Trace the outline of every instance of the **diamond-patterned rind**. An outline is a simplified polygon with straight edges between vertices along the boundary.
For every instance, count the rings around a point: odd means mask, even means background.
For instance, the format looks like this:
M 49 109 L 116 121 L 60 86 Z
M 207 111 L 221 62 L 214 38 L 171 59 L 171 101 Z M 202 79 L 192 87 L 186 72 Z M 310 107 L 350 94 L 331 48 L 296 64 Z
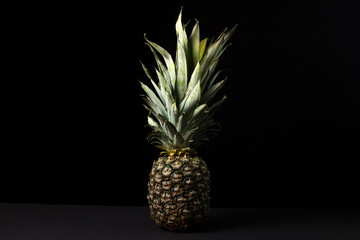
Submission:
M 208 215 L 210 199 L 210 173 L 204 160 L 200 157 L 180 156 L 174 156 L 170 157 L 161 157 L 154 162 L 150 175 L 150 179 L 148 185 L 148 194 L 147 196 L 151 215 L 159 227 L 172 231 L 185 231 L 194 226 L 204 221 Z

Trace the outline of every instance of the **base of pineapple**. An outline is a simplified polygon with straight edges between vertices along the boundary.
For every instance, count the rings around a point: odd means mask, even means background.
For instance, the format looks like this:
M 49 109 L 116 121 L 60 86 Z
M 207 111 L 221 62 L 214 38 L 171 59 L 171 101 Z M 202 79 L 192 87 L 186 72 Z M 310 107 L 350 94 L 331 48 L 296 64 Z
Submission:
M 173 223 L 171 224 L 164 223 L 166 224 L 164 224 L 160 222 L 156 222 L 157 226 L 162 230 L 164 231 L 177 232 L 196 232 L 202 229 L 201 227 L 204 225 L 206 219 L 205 218 L 200 221 L 201 222 L 190 221 L 187 223 L 181 223 L 177 225 Z
M 195 156 L 184 155 L 182 156 L 175 156 L 161 157 L 154 162 L 150 175 L 150 179 L 148 185 L 148 199 L 151 216 L 159 227 L 165 230 L 174 231 L 189 231 L 204 222 L 208 215 L 210 199 L 210 175 L 206 163 L 202 158 Z

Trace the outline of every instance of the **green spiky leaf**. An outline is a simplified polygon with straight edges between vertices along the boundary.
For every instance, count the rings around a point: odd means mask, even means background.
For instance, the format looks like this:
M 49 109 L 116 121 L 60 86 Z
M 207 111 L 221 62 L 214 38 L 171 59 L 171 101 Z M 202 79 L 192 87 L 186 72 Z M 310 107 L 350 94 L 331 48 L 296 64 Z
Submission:
M 176 91 L 178 99 L 180 102 L 183 98 L 187 87 L 187 63 L 186 58 L 185 51 L 182 45 L 179 42 L 177 50 L 177 57 L 176 68 L 177 66 L 176 72 L 177 76 L 176 83 Z
M 174 62 L 171 55 L 163 48 L 159 45 L 151 41 L 144 35 L 145 41 L 154 55 L 156 63 L 155 71 L 158 81 L 155 80 L 149 70 L 141 63 L 147 77 L 150 79 L 151 85 L 147 85 L 141 82 L 141 86 L 147 94 L 143 96 L 145 103 L 145 107 L 149 112 L 147 121 L 152 130 L 148 137 L 149 142 L 150 142 L 166 152 L 183 151 L 196 148 L 205 142 L 215 137 L 220 128 L 213 118 L 214 113 L 217 111 L 226 98 L 226 96 L 212 104 L 214 98 L 223 86 L 225 81 L 218 82 L 218 78 L 221 72 L 216 70 L 220 58 L 230 45 L 227 41 L 233 33 L 235 28 L 228 31 L 225 29 L 216 40 L 209 43 L 207 37 L 200 42 L 200 31 L 199 22 L 196 20 L 188 39 L 185 29 L 187 25 L 182 23 L 182 11 L 180 11 L 175 27 L 177 39 L 177 45 Z
M 207 42 L 208 38 L 203 39 L 200 43 L 199 48 L 199 61 L 201 61 L 205 52 Z
M 159 113 L 166 115 L 166 111 L 163 105 L 159 99 L 151 89 L 146 85 L 141 82 L 140 81 L 141 86 L 144 90 L 151 101 L 155 104 L 156 108 L 154 107 L 155 109 L 159 109 Z M 158 112 L 157 110 L 156 112 Z
M 147 39 L 146 34 L 144 34 L 144 37 L 146 41 L 162 55 L 166 64 L 170 79 L 173 87 L 175 88 L 176 74 L 175 65 L 170 54 L 163 48 L 159 45 Z
M 193 29 L 189 38 L 189 55 L 190 55 L 188 59 L 189 59 L 189 68 L 190 70 L 194 69 L 196 65 L 200 60 L 200 34 L 199 23 L 197 20 L 193 28 Z
M 175 127 L 178 121 L 179 113 L 177 107 L 176 102 L 174 102 L 171 107 L 171 110 L 169 112 L 169 120 Z
M 220 82 L 219 82 L 214 85 L 209 89 L 206 92 L 202 97 L 201 99 L 201 103 L 206 103 L 210 101 L 215 95 L 224 85 L 226 81 L 226 79 L 225 79 Z
M 175 135 L 177 132 L 175 127 L 171 122 L 167 121 L 165 121 L 164 124 L 167 135 L 168 137 L 169 135 L 169 138 L 173 140 Z
M 180 105 L 180 108 L 182 112 L 185 112 L 185 114 L 190 115 L 190 114 L 197 105 L 200 100 L 201 94 L 200 86 L 200 82 L 198 82 L 195 87 L 193 91 L 190 93 L 188 97 L 184 99 Z
M 200 80 L 200 63 L 198 62 L 192 74 L 185 94 L 185 98 L 187 98 L 193 91 L 196 85 Z
M 185 30 L 183 27 L 182 22 L 182 10 L 181 10 L 176 23 L 175 27 L 177 35 L 178 43 L 179 44 L 183 47 L 185 52 L 187 51 L 188 40 L 187 37 Z
M 180 133 L 176 133 L 174 137 L 174 143 L 175 147 L 179 147 L 180 146 L 184 143 L 184 139 L 182 135 Z
M 181 113 L 177 123 L 176 128 L 178 132 L 184 132 L 182 131 L 186 128 L 187 122 L 186 118 L 185 113 Z

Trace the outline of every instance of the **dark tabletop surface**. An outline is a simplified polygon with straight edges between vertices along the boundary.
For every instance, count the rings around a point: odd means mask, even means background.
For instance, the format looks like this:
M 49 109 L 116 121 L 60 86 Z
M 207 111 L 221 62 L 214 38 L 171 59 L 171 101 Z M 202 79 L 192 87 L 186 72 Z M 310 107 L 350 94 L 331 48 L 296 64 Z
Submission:
M 360 209 L 282 209 L 228 208 L 212 208 L 207 222 L 201 227 L 195 231 L 186 233 L 176 233 L 160 230 L 150 218 L 148 207 L 98 206 L 56 205 L 26 204 L 10 204 L 2 203 L 0 207 L 0 240 L 7 240 L 71 240 L 75 239 L 86 240 L 96 240 L 159 239 L 198 239 L 224 239 L 263 240 L 270 239 L 279 240 L 283 239 L 290 240 L 304 239 L 309 240 L 336 240 L 360 240 Z

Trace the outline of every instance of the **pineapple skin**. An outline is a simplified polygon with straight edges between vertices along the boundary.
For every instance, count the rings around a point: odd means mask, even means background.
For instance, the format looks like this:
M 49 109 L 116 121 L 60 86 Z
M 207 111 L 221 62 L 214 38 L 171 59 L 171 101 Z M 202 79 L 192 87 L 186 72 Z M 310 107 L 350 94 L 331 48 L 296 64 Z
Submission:
M 148 187 L 148 193 L 147 197 L 151 216 L 159 227 L 165 230 L 174 231 L 187 231 L 203 222 L 208 216 L 210 200 L 210 173 L 205 161 L 201 158 L 197 156 L 193 157 L 185 155 L 183 156 L 174 156 L 162 157 L 154 161 L 149 180 Z

